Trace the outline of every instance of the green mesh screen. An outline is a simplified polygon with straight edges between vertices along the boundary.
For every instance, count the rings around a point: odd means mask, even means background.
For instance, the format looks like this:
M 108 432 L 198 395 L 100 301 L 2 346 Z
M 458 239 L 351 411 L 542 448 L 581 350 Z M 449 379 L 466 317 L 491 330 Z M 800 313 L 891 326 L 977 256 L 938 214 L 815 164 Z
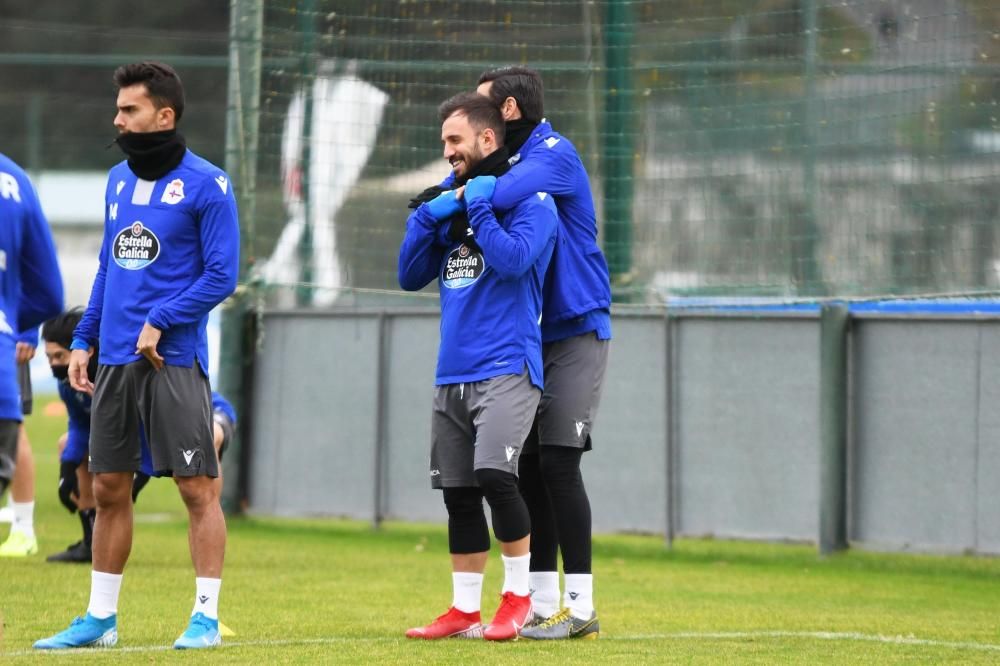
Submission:
M 1000 199 L 1000 8 L 996 0 L 687 0 L 618 2 L 577 0 L 401 1 L 377 0 L 295 1 L 266 2 L 257 212 L 251 245 L 252 275 L 280 303 L 315 304 L 401 297 L 394 275 L 410 196 L 445 177 L 449 168 L 441 156 L 436 105 L 454 93 L 473 88 L 481 71 L 504 64 L 526 64 L 541 71 L 546 85 L 546 115 L 576 146 L 590 173 L 600 231 L 618 301 L 657 301 L 670 294 L 741 294 L 789 297 L 960 294 L 998 291 Z

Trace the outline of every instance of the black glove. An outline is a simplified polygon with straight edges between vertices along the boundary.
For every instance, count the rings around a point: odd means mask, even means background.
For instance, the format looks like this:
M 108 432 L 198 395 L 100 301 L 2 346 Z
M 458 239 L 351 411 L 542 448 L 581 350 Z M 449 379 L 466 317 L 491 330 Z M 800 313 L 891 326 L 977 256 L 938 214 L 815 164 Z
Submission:
M 410 199 L 408 206 L 411 209 L 417 209 L 421 204 L 429 202 L 437 197 L 441 194 L 449 190 L 449 188 L 443 188 L 438 185 L 435 185 L 427 188 L 417 195 Z
M 79 499 L 79 490 L 78 481 L 76 473 L 79 463 L 73 462 L 62 462 L 60 465 L 60 472 L 58 490 L 59 501 L 65 506 L 70 513 L 75 513 L 78 508 L 77 504 L 74 498 Z
M 133 503 L 135 503 L 140 492 L 150 480 L 151 477 L 141 472 L 136 472 L 134 476 L 132 487 L 132 497 Z

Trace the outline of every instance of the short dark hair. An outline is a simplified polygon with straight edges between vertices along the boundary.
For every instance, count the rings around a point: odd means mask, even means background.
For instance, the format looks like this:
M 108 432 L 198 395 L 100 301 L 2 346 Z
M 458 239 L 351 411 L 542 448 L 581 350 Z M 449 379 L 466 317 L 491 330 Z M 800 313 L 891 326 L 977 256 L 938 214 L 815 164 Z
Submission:
M 497 145 L 503 145 L 505 130 L 505 123 L 498 107 L 489 99 L 475 92 L 464 92 L 451 97 L 439 106 L 439 119 L 443 122 L 456 113 L 460 113 L 466 116 L 471 126 L 478 131 L 489 128 L 493 130 L 497 140 Z
M 477 86 L 488 82 L 492 83 L 489 93 L 491 99 L 499 108 L 508 97 L 513 97 L 517 103 L 522 115 L 526 120 L 536 123 L 540 122 L 544 117 L 544 89 L 540 73 L 530 68 L 519 66 L 506 66 L 485 71 L 480 76 Z
M 41 333 L 42 337 L 45 341 L 55 343 L 69 350 L 71 345 L 75 328 L 79 323 L 83 314 L 83 308 L 77 307 L 64 312 L 45 322 L 42 326 Z
M 185 102 L 185 97 L 182 82 L 176 72 L 171 66 L 164 63 L 147 61 L 119 66 L 115 71 L 113 77 L 114 82 L 119 89 L 139 84 L 145 85 L 149 96 L 157 109 L 169 107 L 175 111 L 175 122 L 179 122 L 183 114 Z

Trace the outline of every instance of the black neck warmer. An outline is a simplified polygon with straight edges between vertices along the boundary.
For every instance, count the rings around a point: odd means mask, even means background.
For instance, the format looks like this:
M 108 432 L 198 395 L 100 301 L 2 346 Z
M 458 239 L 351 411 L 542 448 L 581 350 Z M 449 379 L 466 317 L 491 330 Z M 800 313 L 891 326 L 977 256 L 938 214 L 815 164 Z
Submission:
M 482 159 L 463 176 L 455 180 L 455 188 L 464 185 L 474 177 L 484 175 L 492 175 L 498 177 L 507 172 L 511 168 L 508 162 L 510 153 L 506 145 L 499 148 Z
M 505 145 L 511 155 L 517 154 L 539 123 L 522 118 L 507 122 L 505 126 Z
M 128 157 L 128 165 L 135 175 L 145 180 L 157 180 L 173 170 L 182 160 L 186 151 L 186 144 L 183 136 L 174 129 L 155 132 L 121 134 L 114 140 Z

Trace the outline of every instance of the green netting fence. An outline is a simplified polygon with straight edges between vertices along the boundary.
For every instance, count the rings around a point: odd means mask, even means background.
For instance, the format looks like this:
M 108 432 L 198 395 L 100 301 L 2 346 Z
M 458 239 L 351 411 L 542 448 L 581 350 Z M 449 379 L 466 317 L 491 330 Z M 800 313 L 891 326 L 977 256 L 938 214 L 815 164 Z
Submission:
M 449 168 L 441 156 L 436 106 L 452 94 L 473 88 L 483 69 L 506 64 L 526 64 L 541 71 L 546 84 L 546 115 L 557 130 L 573 140 L 589 171 L 605 250 L 618 300 L 647 302 L 671 294 L 744 294 L 796 297 L 983 293 L 998 291 L 1000 198 L 1000 8 L 990 0 L 673 0 L 669 2 L 560 0 L 418 1 L 360 0 L 267 2 L 264 10 L 256 214 L 248 274 L 277 302 L 320 305 L 395 298 L 395 266 L 410 196 L 445 177 Z

